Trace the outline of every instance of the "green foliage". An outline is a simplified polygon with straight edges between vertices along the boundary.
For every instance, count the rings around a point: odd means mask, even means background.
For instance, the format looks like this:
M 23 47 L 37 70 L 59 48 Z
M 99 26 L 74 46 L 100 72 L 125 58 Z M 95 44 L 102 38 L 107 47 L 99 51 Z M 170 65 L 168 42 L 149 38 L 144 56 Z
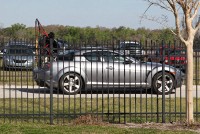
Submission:
M 168 45 L 169 43 L 172 44 L 169 42 L 173 42 L 175 39 L 175 38 L 173 34 L 170 29 L 164 29 L 163 31 L 162 29 L 160 36 L 159 37 L 161 41 L 164 40 Z
M 4 35 L 12 38 L 17 39 L 24 35 L 25 33 L 25 31 L 24 31 L 26 27 L 24 24 L 21 24 L 17 23 L 12 25 L 10 26 L 12 27 L 5 28 L 3 31 Z
M 102 42 L 107 42 L 115 40 L 122 40 L 120 41 L 127 40 L 141 41 L 144 42 L 145 40 L 149 40 L 160 41 L 165 40 L 165 42 L 173 42 L 175 38 L 170 29 L 162 29 L 152 30 L 144 28 L 133 29 L 122 26 L 121 26 L 117 28 L 107 28 L 98 26 L 94 28 L 90 27 L 82 27 L 84 28 L 71 26 L 53 25 L 47 25 L 49 26 L 44 26 L 44 28 L 47 32 L 54 32 L 57 38 L 63 39 L 69 42 L 86 42 L 89 44 L 93 44 L 97 42 L 99 43 Z M 25 24 L 20 24 L 18 23 L 11 26 L 12 27 L 3 28 L 1 31 L 3 37 L 6 37 L 18 39 L 24 38 L 34 40 L 35 36 L 35 31 L 34 27 L 32 27 L 26 28 Z

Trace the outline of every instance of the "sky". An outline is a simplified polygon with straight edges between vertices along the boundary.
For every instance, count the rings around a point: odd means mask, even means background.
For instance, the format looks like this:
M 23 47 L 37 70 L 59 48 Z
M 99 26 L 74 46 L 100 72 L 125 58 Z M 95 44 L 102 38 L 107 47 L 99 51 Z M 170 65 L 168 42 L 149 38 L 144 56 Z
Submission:
M 163 28 L 163 26 L 155 22 L 143 19 L 140 23 L 141 18 L 140 18 L 147 8 L 149 4 L 143 0 L 0 0 L 0 27 L 4 28 L 9 27 L 14 24 L 18 23 L 26 25 L 26 27 L 33 27 L 35 23 L 35 19 L 38 18 L 42 25 L 46 26 L 47 25 L 62 25 L 67 26 L 88 27 L 86 26 L 93 27 L 98 27 L 96 26 L 111 28 L 122 26 L 131 28 L 135 29 L 143 27 L 151 29 L 159 29 Z M 168 16 L 168 26 L 174 28 L 174 18 L 169 11 L 167 12 L 157 7 L 151 7 L 148 11 L 148 16 L 154 16 L 158 17 L 164 14 Z

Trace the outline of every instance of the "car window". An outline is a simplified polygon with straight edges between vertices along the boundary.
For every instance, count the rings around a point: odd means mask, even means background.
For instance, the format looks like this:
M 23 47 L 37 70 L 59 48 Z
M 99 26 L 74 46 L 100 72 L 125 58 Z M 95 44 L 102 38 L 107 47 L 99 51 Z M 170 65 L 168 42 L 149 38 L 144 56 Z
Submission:
M 105 51 L 105 52 L 102 53 L 102 56 L 105 62 L 124 62 L 125 60 L 124 59 L 125 57 L 119 53 L 117 53 Z
M 33 51 L 30 49 L 16 48 L 15 49 L 9 48 L 7 52 L 7 53 L 12 54 L 33 54 Z
M 100 57 L 98 52 L 97 51 L 95 52 L 88 52 L 83 54 L 86 59 L 91 62 L 100 62 Z
M 29 47 L 34 53 L 36 51 L 36 47 L 34 46 L 29 46 Z
M 67 54 L 63 55 L 58 55 L 58 56 L 57 60 L 60 61 L 73 61 L 74 59 L 75 52 L 73 51 L 69 51 Z
M 186 52 L 183 50 L 174 50 L 170 52 L 170 55 L 184 55 Z
M 132 43 L 124 43 L 126 44 L 121 44 L 119 49 L 123 49 L 127 50 L 131 49 L 132 50 L 142 50 L 142 48 L 140 44 Z

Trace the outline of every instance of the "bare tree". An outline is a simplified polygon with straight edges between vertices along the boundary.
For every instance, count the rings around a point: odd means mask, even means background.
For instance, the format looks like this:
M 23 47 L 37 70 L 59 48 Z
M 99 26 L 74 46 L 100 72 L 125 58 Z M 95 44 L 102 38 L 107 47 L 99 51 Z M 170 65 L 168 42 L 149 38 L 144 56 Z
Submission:
M 150 18 L 147 17 L 146 14 L 150 7 L 155 6 L 157 6 L 165 10 L 172 12 L 175 18 L 175 21 L 176 31 L 172 31 L 185 45 L 187 49 L 187 61 L 188 59 L 187 66 L 187 72 L 186 76 L 187 78 L 186 82 L 187 100 L 187 122 L 188 124 L 192 124 L 194 122 L 193 111 L 193 62 L 193 46 L 194 38 L 198 31 L 200 27 L 200 21 L 194 21 L 197 19 L 199 12 L 200 4 L 200 0 L 144 0 L 149 3 L 149 6 L 142 17 L 144 18 L 144 17 L 157 22 L 161 24 L 167 24 L 164 22 L 168 22 L 166 20 L 167 17 L 164 17 L 164 21 L 160 21 L 157 17 L 156 19 L 152 17 Z M 183 36 L 181 33 L 183 30 L 187 33 Z M 184 19 L 183 20 L 183 21 L 180 20 Z M 184 22 L 184 27 L 183 25 Z

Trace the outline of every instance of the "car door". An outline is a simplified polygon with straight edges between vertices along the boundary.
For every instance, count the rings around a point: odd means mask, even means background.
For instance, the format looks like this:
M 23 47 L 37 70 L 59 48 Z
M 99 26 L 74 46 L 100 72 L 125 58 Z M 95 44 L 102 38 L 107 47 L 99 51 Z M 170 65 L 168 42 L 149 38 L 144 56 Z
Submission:
M 103 55 L 103 59 L 104 63 L 105 74 L 107 81 L 108 86 L 113 87 L 140 87 L 144 85 L 142 84 L 145 84 L 144 80 L 144 76 L 142 72 L 141 74 L 141 70 L 143 67 L 143 65 L 139 63 L 141 62 L 135 62 L 135 63 L 123 55 L 122 55 L 119 53 L 117 53 L 109 51 L 104 51 Z
M 101 57 L 99 56 L 99 52 L 97 51 L 90 51 L 92 52 L 87 52 L 83 54 L 86 60 L 85 64 L 85 68 L 84 69 L 87 76 L 87 84 L 90 86 L 87 88 L 98 87 L 103 87 L 105 85 L 106 81 L 105 75 L 104 71 L 105 71 L 103 68 L 103 63 L 101 61 Z

